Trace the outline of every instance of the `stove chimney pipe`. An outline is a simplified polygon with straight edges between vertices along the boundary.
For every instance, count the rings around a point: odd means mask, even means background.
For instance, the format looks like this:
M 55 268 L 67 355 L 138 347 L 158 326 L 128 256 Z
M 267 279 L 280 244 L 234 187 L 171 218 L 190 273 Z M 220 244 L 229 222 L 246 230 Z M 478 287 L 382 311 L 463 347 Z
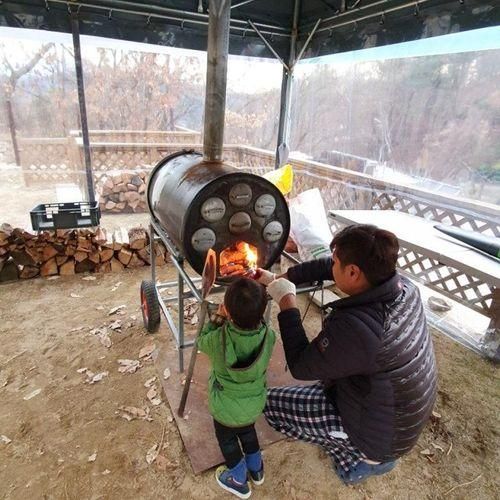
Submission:
M 227 77 L 228 48 L 229 42 L 231 0 L 209 0 L 208 40 L 207 51 L 207 71 L 204 122 L 203 154 L 206 161 L 222 161 Z

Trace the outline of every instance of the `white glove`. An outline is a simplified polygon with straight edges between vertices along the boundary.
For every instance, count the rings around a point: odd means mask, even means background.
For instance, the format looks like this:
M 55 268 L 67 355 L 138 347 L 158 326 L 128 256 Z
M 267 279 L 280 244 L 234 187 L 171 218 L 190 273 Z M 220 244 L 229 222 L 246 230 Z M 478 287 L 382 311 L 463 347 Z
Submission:
M 296 295 L 296 285 L 284 278 L 278 278 L 270 283 L 267 288 L 268 293 L 277 304 L 279 304 L 282 298 L 289 294 Z
M 268 286 L 271 282 L 275 280 L 276 276 L 275 274 L 271 272 L 264 269 L 258 268 L 256 271 L 256 276 L 255 280 L 265 286 Z

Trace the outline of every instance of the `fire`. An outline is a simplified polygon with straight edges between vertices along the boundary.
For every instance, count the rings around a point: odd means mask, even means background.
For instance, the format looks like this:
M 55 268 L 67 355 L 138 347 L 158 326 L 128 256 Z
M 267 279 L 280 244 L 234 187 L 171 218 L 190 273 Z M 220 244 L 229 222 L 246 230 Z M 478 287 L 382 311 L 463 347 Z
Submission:
M 239 241 L 224 250 L 220 253 L 220 274 L 222 277 L 229 276 L 247 275 L 257 268 L 258 253 L 256 247 L 243 241 Z

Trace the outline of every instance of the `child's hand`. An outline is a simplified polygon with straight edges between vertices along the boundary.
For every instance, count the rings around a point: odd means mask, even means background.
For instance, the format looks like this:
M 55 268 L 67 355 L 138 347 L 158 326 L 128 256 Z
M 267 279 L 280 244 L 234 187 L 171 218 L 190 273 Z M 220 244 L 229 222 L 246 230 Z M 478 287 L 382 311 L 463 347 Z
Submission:
M 222 317 L 227 318 L 228 314 L 224 304 L 222 302 L 220 305 L 219 303 L 218 309 L 216 313 L 217 315 Z
M 267 286 L 273 281 L 276 279 L 276 275 L 273 273 L 264 269 L 260 268 L 258 268 L 255 272 L 253 278 L 253 279 L 262 284 L 265 286 Z

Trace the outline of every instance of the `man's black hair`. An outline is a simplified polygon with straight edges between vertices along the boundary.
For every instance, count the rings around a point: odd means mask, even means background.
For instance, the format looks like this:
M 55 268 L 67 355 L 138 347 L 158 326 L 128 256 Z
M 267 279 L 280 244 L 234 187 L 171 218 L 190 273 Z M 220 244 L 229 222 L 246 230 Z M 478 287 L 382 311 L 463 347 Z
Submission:
M 237 327 L 248 330 L 258 328 L 264 314 L 267 304 L 266 292 L 264 286 L 253 280 L 246 278 L 239 278 L 232 282 L 226 291 L 224 298 L 224 304 L 234 323 Z
M 335 235 L 330 245 L 330 249 L 335 252 L 342 266 L 353 264 L 357 265 L 364 273 L 369 283 L 373 286 L 379 285 L 393 276 L 395 272 L 399 249 L 399 243 L 397 238 L 392 232 L 380 229 L 374 225 L 360 224 L 346 227 Z

